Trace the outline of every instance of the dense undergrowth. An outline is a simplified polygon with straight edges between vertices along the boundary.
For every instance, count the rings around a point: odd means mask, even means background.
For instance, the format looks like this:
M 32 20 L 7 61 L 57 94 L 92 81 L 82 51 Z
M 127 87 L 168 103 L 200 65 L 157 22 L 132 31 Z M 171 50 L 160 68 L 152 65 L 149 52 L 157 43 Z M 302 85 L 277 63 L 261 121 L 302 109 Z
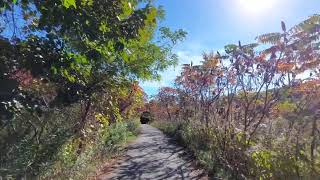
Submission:
M 76 151 L 80 141 L 76 139 L 71 139 L 62 146 L 57 155 L 56 159 L 57 159 L 51 167 L 43 172 L 40 176 L 41 179 L 86 179 L 90 177 L 95 175 L 95 172 L 99 169 L 102 164 L 118 155 L 122 152 L 124 145 L 129 141 L 133 139 L 138 135 L 139 131 L 139 121 L 127 121 L 125 122 L 120 122 L 110 126 L 101 129 L 98 138 L 93 141 L 87 143 L 85 148 L 84 148 L 83 152 L 79 153 Z
M 42 131 L 37 134 L 32 131 L 28 131 L 24 124 L 15 124 L 19 130 L 17 133 L 24 133 L 20 135 L 17 134 L 11 144 L 7 142 L 6 147 L 2 147 L 1 153 L 8 152 L 0 157 L 1 165 L 0 173 L 2 177 L 10 177 L 19 179 L 25 177 L 28 179 L 38 178 L 43 179 L 86 179 L 94 174 L 102 163 L 104 163 L 120 153 L 126 143 L 138 135 L 140 123 L 138 120 L 120 120 L 115 123 L 109 124 L 105 117 L 105 122 L 99 122 L 103 118 L 99 116 L 100 120 L 95 119 L 83 128 L 81 137 L 74 133 L 73 123 L 78 121 L 77 110 L 76 106 L 69 109 L 69 119 L 64 119 L 66 115 L 51 112 L 50 117 L 45 124 Z M 3 142 L 8 136 L 5 131 L 2 131 Z M 17 123 L 24 122 L 20 119 L 16 119 Z M 30 122 L 32 117 L 25 115 Z M 64 113 L 68 112 L 66 109 Z
M 207 170 L 210 178 L 217 179 L 317 179 L 318 175 L 310 176 L 312 172 L 309 162 L 302 159 L 295 159 L 294 155 L 295 152 L 288 150 L 284 150 L 283 146 L 290 146 L 287 141 L 278 142 L 274 141 L 269 144 L 273 148 L 265 149 L 259 149 L 258 145 L 253 142 L 251 148 L 244 150 L 247 145 L 240 141 L 240 137 L 238 140 L 232 139 L 226 139 L 225 141 L 226 147 L 221 147 L 217 140 L 216 133 L 213 133 L 211 128 L 201 126 L 197 127 L 191 124 L 180 122 L 173 122 L 159 121 L 152 124 L 161 130 L 166 134 L 173 137 L 183 146 L 192 152 L 198 162 L 203 167 Z M 239 164 L 239 167 L 234 166 L 235 163 L 242 163 L 244 165 Z

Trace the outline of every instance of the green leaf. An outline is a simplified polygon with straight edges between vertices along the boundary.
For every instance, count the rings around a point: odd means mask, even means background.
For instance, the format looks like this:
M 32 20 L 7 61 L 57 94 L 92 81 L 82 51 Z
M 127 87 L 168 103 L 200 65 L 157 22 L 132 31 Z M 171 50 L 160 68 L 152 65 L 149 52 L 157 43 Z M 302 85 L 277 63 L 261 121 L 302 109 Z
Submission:
M 58 71 L 56 67 L 52 67 L 51 69 L 53 73 L 53 74 L 57 74 Z
M 69 8 L 70 6 L 74 6 L 72 7 L 76 8 L 76 0 L 62 0 L 63 6 L 67 8 Z
M 81 5 L 86 6 L 84 5 L 92 6 L 93 4 L 93 0 L 82 0 L 81 3 Z
M 269 34 L 264 34 L 257 37 L 256 39 L 257 39 L 259 43 L 268 44 L 276 44 L 280 42 L 282 35 L 281 33 L 267 33 Z
M 76 81 L 75 77 L 71 76 L 68 76 L 68 80 L 71 82 L 75 82 Z
M 228 54 L 234 52 L 238 49 L 238 46 L 234 44 L 231 44 L 227 45 L 223 48 L 225 48 L 225 52 Z
M 68 71 L 65 69 L 63 69 L 62 74 L 66 77 L 70 76 L 69 75 Z

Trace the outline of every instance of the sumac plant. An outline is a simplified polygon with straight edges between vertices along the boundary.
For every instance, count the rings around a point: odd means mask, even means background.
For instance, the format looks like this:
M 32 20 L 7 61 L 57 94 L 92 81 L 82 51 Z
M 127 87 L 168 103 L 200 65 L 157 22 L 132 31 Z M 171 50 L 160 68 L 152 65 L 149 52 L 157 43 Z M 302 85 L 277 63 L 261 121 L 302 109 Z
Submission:
M 203 62 L 199 65 L 185 64 L 180 75 L 176 79 L 174 88 L 162 88 L 152 103 L 155 107 L 153 114 L 162 116 L 156 118 L 181 123 L 188 127 L 181 135 L 186 138 L 187 145 L 196 152 L 208 151 L 209 155 L 207 161 L 213 161 L 214 167 L 210 165 L 212 173 L 218 173 L 220 168 L 235 178 L 243 179 L 260 178 L 264 179 L 299 178 L 311 179 L 320 176 L 319 139 L 320 135 L 319 126 L 319 97 L 320 53 L 320 15 L 314 15 L 290 29 L 286 28 L 285 22 L 281 22 L 281 33 L 271 33 L 258 36 L 256 43 L 248 44 L 237 43 L 225 46 L 224 52 L 208 53 L 203 54 Z M 168 112 L 175 112 L 174 121 L 172 114 Z M 158 113 L 162 110 L 168 113 Z M 195 137 L 185 135 L 189 133 Z

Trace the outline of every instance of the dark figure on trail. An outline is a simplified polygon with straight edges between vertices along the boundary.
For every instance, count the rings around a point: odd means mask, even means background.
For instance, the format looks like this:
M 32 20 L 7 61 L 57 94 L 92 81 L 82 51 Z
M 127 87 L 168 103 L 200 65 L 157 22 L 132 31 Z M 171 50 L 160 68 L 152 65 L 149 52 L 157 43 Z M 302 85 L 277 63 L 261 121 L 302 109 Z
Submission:
M 141 125 L 142 124 L 146 124 L 150 122 L 151 120 L 151 113 L 147 111 L 143 112 L 140 118 Z

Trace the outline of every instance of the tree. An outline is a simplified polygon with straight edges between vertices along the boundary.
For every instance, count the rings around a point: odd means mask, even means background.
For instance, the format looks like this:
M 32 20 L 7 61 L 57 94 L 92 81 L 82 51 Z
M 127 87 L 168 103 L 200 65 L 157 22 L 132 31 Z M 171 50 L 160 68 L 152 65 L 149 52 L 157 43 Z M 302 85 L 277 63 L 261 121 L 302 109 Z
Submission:
M 68 104 L 81 101 L 86 104 L 87 110 L 91 103 L 90 99 L 93 93 L 100 91 L 107 87 L 108 82 L 113 81 L 119 83 L 127 78 L 132 79 L 140 78 L 145 79 L 158 78 L 157 72 L 175 63 L 177 59 L 171 51 L 172 46 L 186 35 L 182 30 L 172 34 L 167 28 L 160 29 L 163 38 L 169 38 L 171 44 L 158 45 L 152 41 L 157 26 L 157 22 L 163 18 L 163 10 L 154 6 L 151 0 L 143 8 L 137 8 L 140 1 L 75 1 L 71 0 L 65 1 L 17 1 L 4 3 L 4 9 L 3 14 L 19 9 L 25 16 L 25 26 L 20 28 L 27 29 L 23 37 L 17 39 L 14 33 L 12 38 L 16 39 L 16 43 L 7 43 L 14 48 L 18 48 L 21 52 L 15 51 L 15 57 L 3 60 L 7 65 L 10 61 L 14 61 L 14 65 L 10 65 L 18 70 L 23 68 L 30 72 L 33 78 L 43 79 L 55 85 L 58 93 L 50 105 L 59 104 Z M 12 74 L 12 68 L 8 67 L 9 71 L 4 74 Z M 36 56 L 35 60 L 29 60 L 30 56 Z M 13 15 L 12 20 L 18 18 Z
M 159 102 L 161 107 L 165 107 L 165 110 L 167 114 L 167 119 L 171 121 L 174 119 L 172 118 L 173 114 L 176 114 L 177 110 L 177 94 L 175 89 L 173 88 L 168 87 L 164 87 L 162 88 L 161 88 L 157 96 Z M 175 118 L 177 118 L 178 117 L 174 117 Z
M 177 57 L 172 51 L 173 46 L 185 37 L 186 33 L 181 30 L 173 32 L 169 29 L 158 27 L 159 22 L 165 17 L 162 7 L 155 6 L 155 1 L 133 0 L 54 0 L 50 1 L 30 0 L 0 1 L 0 82 L 6 86 L 0 88 L 0 110 L 1 114 L 0 129 L 2 135 L 1 154 L 8 152 L 14 152 L 6 157 L 1 157 L 1 163 L 11 162 L 23 141 L 27 142 L 29 150 L 17 157 L 18 161 L 13 161 L 21 166 L 23 172 L 31 170 L 37 173 L 43 163 L 48 161 L 42 157 L 52 158 L 58 152 L 49 150 L 51 146 L 58 148 L 69 138 L 81 138 L 77 148 L 79 153 L 83 150 L 87 131 L 91 125 L 97 130 L 100 125 L 97 121 L 109 119 L 111 123 L 119 122 L 124 117 L 132 116 L 132 112 L 140 106 L 143 100 L 143 93 L 135 82 L 140 79 L 159 79 L 159 72 L 176 63 Z M 36 149 L 29 154 L 30 146 L 35 145 Z M 41 159 L 37 154 L 40 148 L 43 153 Z M 58 137 L 50 141 L 43 141 L 49 137 Z M 28 161 L 21 160 L 25 154 Z M 126 105 L 125 101 L 132 101 Z M 129 96 L 136 92 L 135 96 Z M 17 124 L 20 128 L 14 128 Z

